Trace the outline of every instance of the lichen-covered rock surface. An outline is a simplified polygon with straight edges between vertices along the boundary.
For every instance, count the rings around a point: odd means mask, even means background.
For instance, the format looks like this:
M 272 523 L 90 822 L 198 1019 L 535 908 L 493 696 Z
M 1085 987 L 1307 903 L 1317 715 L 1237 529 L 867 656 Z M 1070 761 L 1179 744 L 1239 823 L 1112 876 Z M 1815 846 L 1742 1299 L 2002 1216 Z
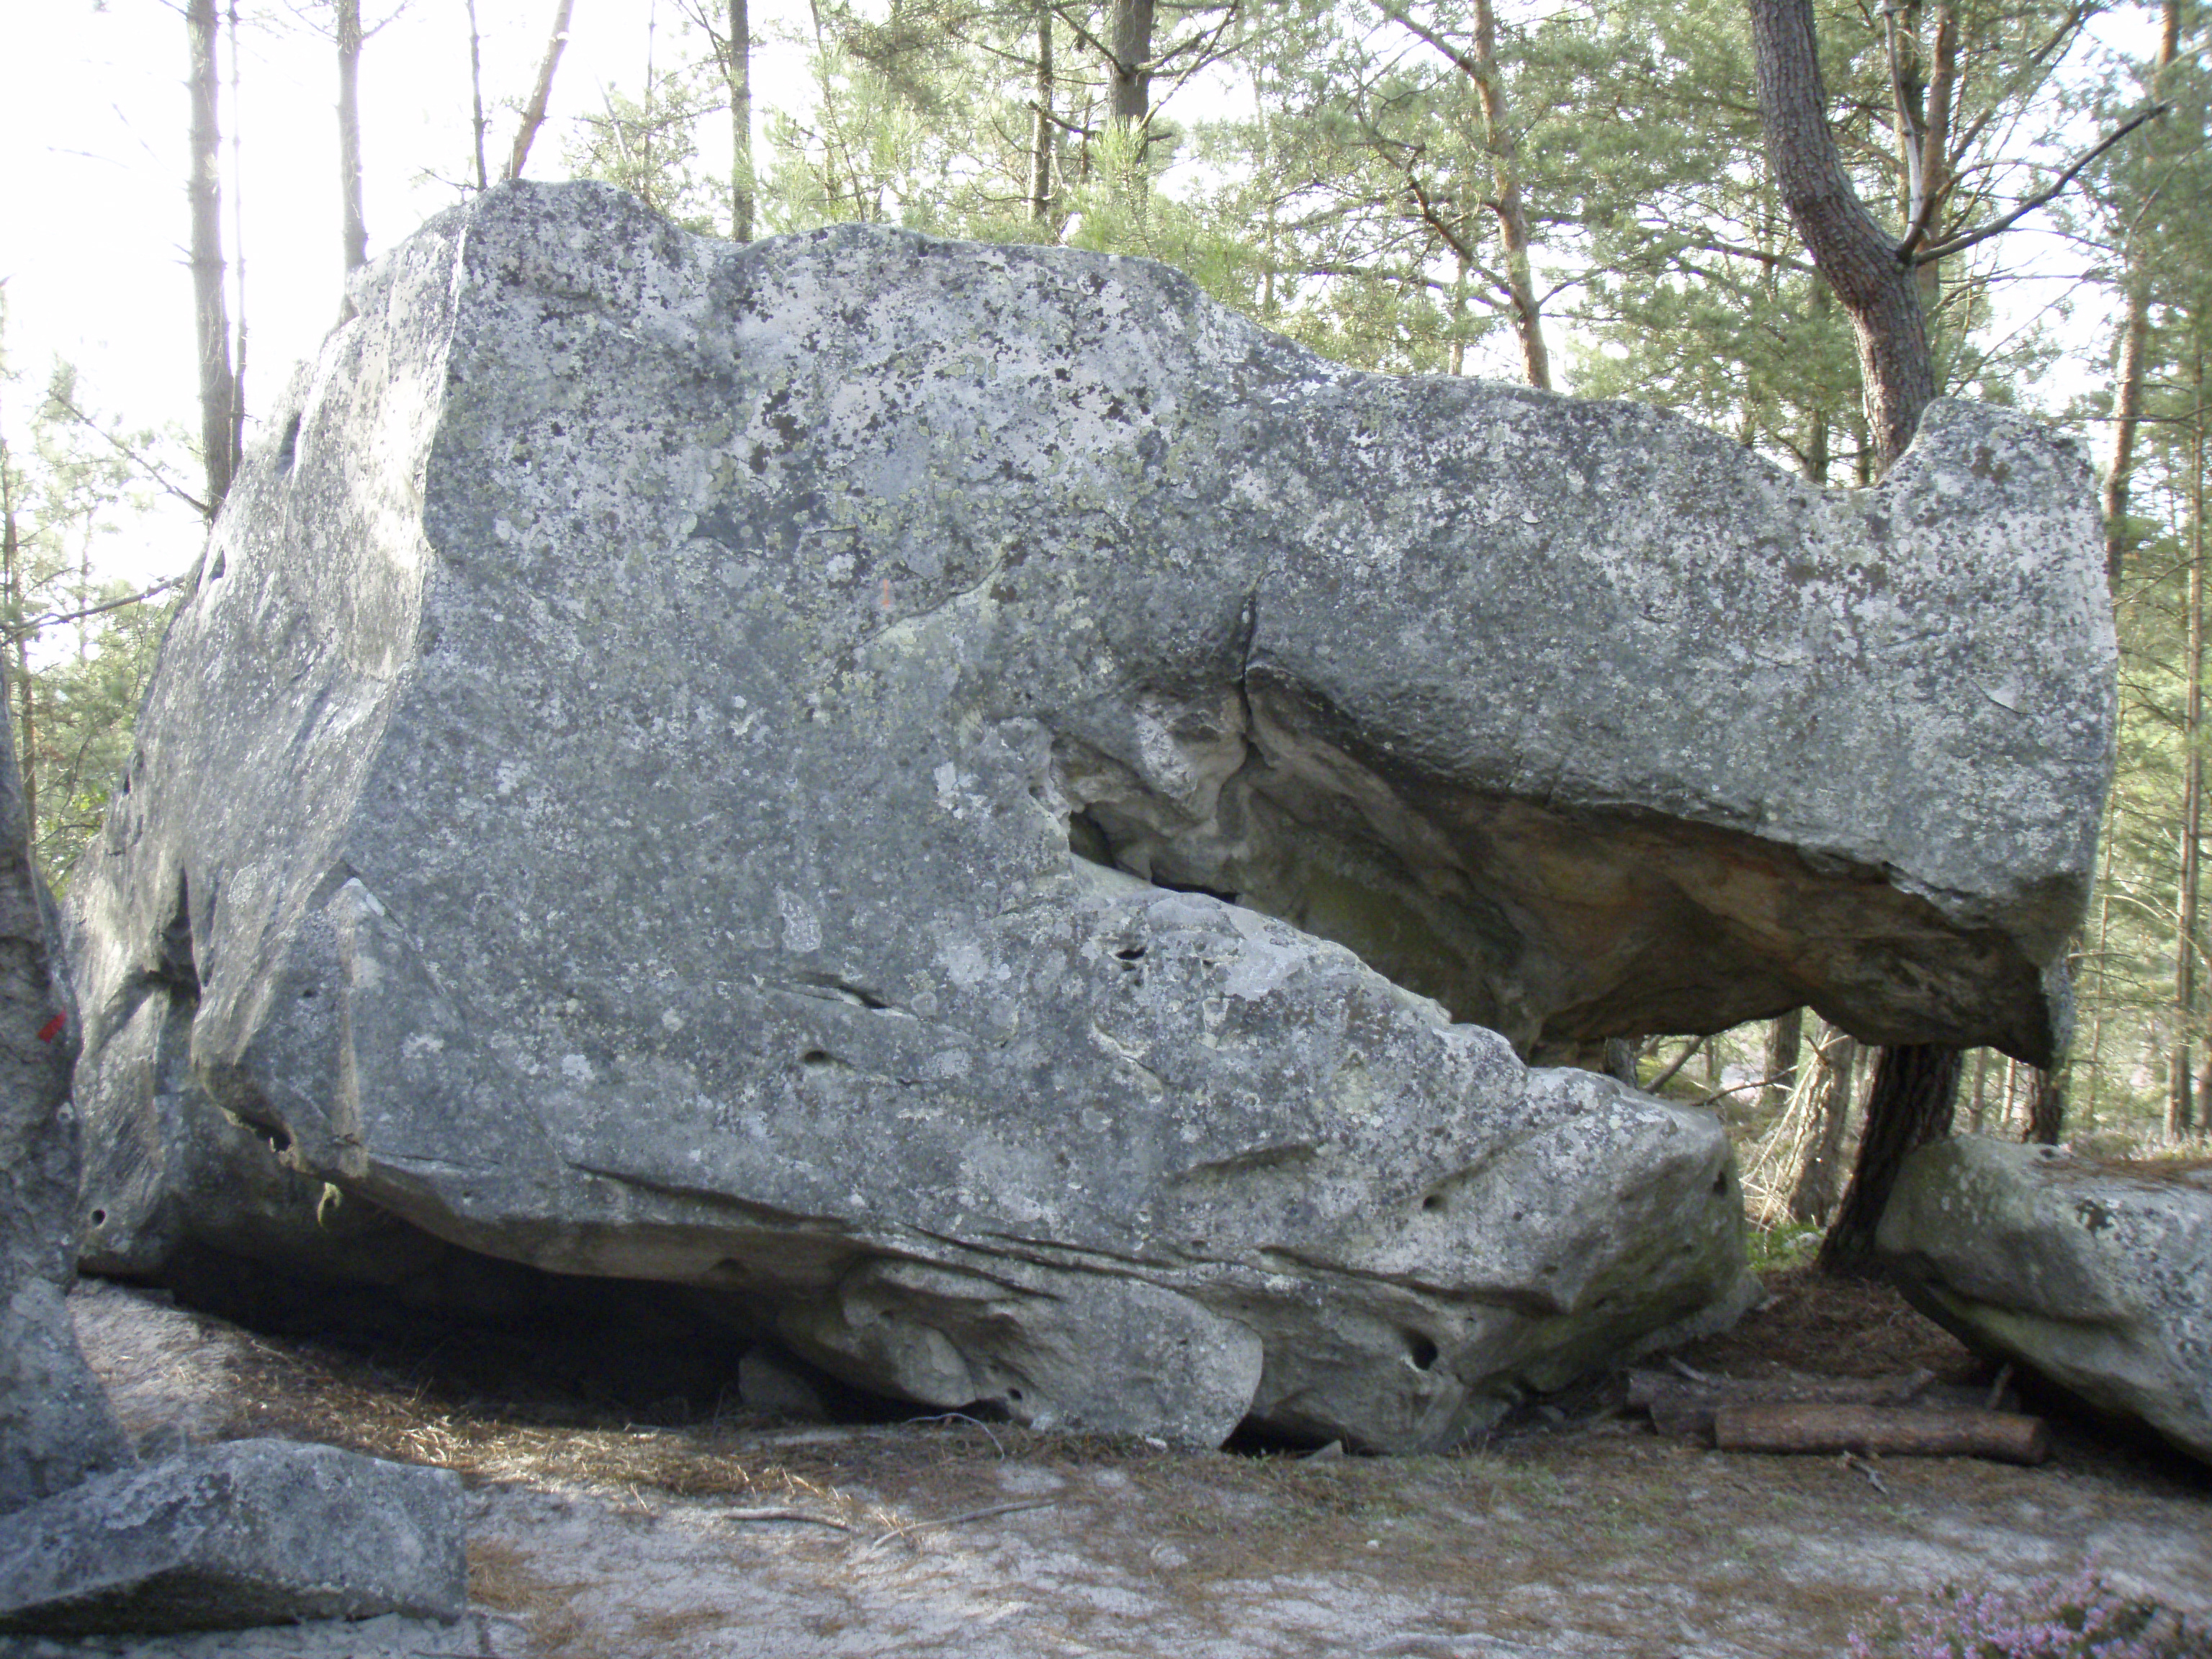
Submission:
M 1976 1347 L 2027 1366 L 2100 1408 L 2145 1423 L 2197 1458 L 2212 1463 L 2212 1167 L 2106 1164 L 2053 1148 L 1961 1137 L 1921 1148 L 1905 1162 L 1878 1229 L 1878 1247 L 1914 1303 Z
M 65 1298 L 76 1270 L 79 1170 L 77 1125 L 66 1103 L 76 1041 L 53 964 L 50 908 L 31 861 L 27 819 L 9 720 L 0 714 L 0 1515 L 39 1500 L 129 1457 L 129 1447 L 80 1351 Z M 0 708 L 9 689 L 0 679 Z
M 0 1519 L 0 1631 L 77 1634 L 235 1629 L 258 1625 L 401 1614 L 453 1620 L 468 1603 L 461 1480 L 452 1471 L 381 1461 L 327 1446 L 246 1439 L 188 1451 L 157 1463 L 100 1477 Z
M 826 1368 L 940 1405 L 1210 1442 L 1243 1419 L 1377 1447 L 1421 1447 L 1743 1291 L 1738 1209 L 1724 1139 L 1710 1118 L 1516 1057 L 1615 1033 L 1714 1028 L 1808 1001 L 1869 1039 L 1987 1042 L 2045 1057 L 2064 1021 L 2051 969 L 2079 911 L 2109 758 L 2112 643 L 2085 467 L 2075 453 L 2013 417 L 1945 404 L 1881 490 L 1826 495 L 1678 420 L 1488 385 L 1353 374 L 1251 327 L 1158 265 L 1063 251 L 963 246 L 863 226 L 736 247 L 689 237 L 594 185 L 495 191 L 387 256 L 244 471 L 170 638 L 105 842 L 78 878 L 84 1099 L 106 1152 L 88 1182 L 106 1261 L 150 1268 L 181 1240 L 312 1252 L 327 1181 L 456 1244 L 556 1269 L 674 1279 L 730 1292 Z

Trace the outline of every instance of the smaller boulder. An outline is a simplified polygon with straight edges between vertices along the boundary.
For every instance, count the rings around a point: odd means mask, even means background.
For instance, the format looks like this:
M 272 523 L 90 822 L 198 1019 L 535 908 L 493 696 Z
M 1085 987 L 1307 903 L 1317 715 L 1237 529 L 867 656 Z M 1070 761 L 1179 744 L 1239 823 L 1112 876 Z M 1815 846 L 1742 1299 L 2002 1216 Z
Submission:
M 78 1242 L 79 1134 L 67 1101 L 77 1040 L 57 971 L 51 906 L 30 857 L 30 824 L 9 722 L 0 717 L 0 1514 L 34 1502 L 129 1459 L 130 1449 L 79 1349 L 66 1305 Z M 6 683 L 0 678 L 0 709 L 5 707 Z
M 765 1349 L 755 1348 L 743 1355 L 738 1372 L 742 1404 L 750 1411 L 808 1422 L 826 1422 L 832 1415 L 817 1387 L 797 1369 Z
M 402 1614 L 451 1620 L 465 1612 L 467 1595 L 461 1481 L 450 1471 L 392 1463 L 319 1445 L 256 1439 L 217 1444 L 131 1471 L 100 1477 L 0 1519 L 0 1632 L 70 1635 L 225 1629 L 303 1620 Z
M 2212 1169 L 2105 1164 L 2054 1148 L 1966 1137 L 1933 1144 L 1913 1153 L 1905 1164 L 1879 1228 L 1877 1248 L 1914 1304 L 1976 1348 L 2025 1365 L 2097 1408 L 2142 1420 L 2191 1455 L 2212 1462 Z

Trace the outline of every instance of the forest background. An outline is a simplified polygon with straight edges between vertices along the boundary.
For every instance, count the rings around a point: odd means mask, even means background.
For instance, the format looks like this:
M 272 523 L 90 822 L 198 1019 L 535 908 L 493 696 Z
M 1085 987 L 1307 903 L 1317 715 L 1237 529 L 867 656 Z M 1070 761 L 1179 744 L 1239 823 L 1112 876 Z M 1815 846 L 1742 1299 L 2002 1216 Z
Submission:
M 1851 488 L 1879 476 L 1850 321 L 1811 263 L 1765 161 L 1745 0 L 114 0 L 0 23 L 0 136 L 18 178 L 0 275 L 0 634 L 41 862 L 62 888 L 105 809 L 173 597 L 276 382 L 341 313 L 343 276 L 432 212 L 509 175 L 605 179 L 692 229 L 740 240 L 862 219 L 961 237 L 1083 246 L 1166 260 L 1228 305 L 1338 361 L 1388 374 L 1480 374 L 1672 408 L 1817 481 Z M 2205 352 L 2212 339 L 2212 167 L 2203 8 L 2033 0 L 1817 0 L 1830 125 L 1860 198 L 1914 258 L 1942 394 L 2020 406 L 2081 436 L 2098 459 L 2122 655 L 2119 763 L 2091 909 L 2072 963 L 2081 1019 L 2062 1073 L 2074 1140 L 2130 1152 L 2203 1133 L 2212 1074 L 2198 872 L 2203 814 Z M 1828 1219 L 1870 1070 L 1845 1035 L 1798 1015 L 1735 1032 L 1645 1040 L 1639 1076 L 1727 1113 L 1746 1144 L 1747 1188 L 1770 1226 Z M 1968 1056 L 1960 1111 L 1973 1128 L 2026 1130 L 2039 1080 L 2001 1055 Z

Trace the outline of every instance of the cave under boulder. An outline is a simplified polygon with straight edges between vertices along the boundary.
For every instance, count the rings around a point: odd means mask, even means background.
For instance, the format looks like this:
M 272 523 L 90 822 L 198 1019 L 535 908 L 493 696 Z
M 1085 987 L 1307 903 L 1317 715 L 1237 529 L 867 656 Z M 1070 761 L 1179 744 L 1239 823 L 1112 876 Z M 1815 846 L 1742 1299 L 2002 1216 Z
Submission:
M 2087 469 L 2074 448 L 2008 413 L 1942 404 L 1881 489 L 1830 494 L 1668 415 L 1477 382 L 1355 374 L 1252 326 L 1153 263 L 848 226 L 738 247 L 686 234 L 605 187 L 508 185 L 435 221 L 377 264 L 241 471 L 167 641 L 125 780 L 75 886 L 94 1261 L 146 1273 L 191 1240 L 270 1259 L 374 1255 L 369 1235 L 326 1224 L 331 1192 L 442 1245 L 562 1273 L 662 1279 L 716 1293 L 833 1375 L 939 1406 L 1211 1444 L 1242 1424 L 1382 1449 L 1445 1445 L 1517 1397 L 1741 1304 L 1749 1290 L 1729 1147 L 1712 1117 L 1539 1059 L 1617 1034 L 1717 1029 L 1807 1003 L 1869 1041 L 1987 1043 L 2042 1061 L 2063 1041 L 2063 942 L 2081 913 L 2111 756 L 2113 647 Z

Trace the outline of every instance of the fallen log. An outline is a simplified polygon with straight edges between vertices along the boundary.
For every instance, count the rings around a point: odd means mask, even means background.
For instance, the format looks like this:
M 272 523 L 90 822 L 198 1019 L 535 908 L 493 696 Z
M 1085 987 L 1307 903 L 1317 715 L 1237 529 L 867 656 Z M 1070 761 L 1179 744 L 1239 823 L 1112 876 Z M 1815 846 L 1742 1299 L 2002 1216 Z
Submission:
M 1714 1412 L 1714 1442 L 1723 1451 L 1976 1457 L 2030 1465 L 2039 1463 L 2048 1456 L 2050 1442 L 2046 1426 L 2037 1418 L 1978 1409 L 1935 1410 L 1899 1407 L 1812 1403 L 1724 1404 Z
M 1907 1376 L 1866 1379 L 1796 1376 L 1749 1379 L 1640 1370 L 1629 1374 L 1626 1405 L 1649 1413 L 1658 1432 L 1674 1437 L 1711 1439 L 1714 1413 L 1723 1405 L 1759 1403 L 1818 1403 L 1873 1405 L 1906 1404 L 1917 1399 L 1933 1384 L 1933 1374 L 1923 1370 Z
M 1723 1405 L 1764 1403 L 1808 1403 L 1880 1406 L 1917 1405 L 1937 1410 L 1996 1409 L 2010 1400 L 2009 1390 L 1999 1400 L 1983 1389 L 1936 1382 L 1930 1371 L 1875 1378 L 1844 1378 L 1796 1375 L 1743 1379 L 1718 1376 L 1682 1376 L 1655 1370 L 1629 1372 L 1626 1407 L 1648 1413 L 1658 1433 L 1677 1438 L 1711 1440 L 1714 1413 Z

